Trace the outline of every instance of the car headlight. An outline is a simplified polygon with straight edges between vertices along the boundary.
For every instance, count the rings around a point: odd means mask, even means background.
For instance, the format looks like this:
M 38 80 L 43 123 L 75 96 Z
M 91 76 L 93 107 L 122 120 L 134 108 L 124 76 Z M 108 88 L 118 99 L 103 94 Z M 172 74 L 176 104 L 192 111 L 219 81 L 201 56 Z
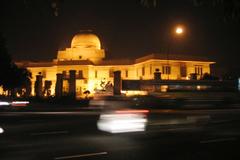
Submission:
M 0 134 L 4 133 L 4 130 L 1 126 L 0 129 Z

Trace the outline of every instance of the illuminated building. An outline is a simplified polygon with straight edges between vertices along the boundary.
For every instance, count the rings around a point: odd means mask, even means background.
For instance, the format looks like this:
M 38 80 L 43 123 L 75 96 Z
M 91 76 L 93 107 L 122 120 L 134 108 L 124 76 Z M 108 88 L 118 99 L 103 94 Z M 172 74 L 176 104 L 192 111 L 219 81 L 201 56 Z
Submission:
M 34 90 L 36 78 L 39 74 L 42 82 L 40 86 L 43 95 L 55 95 L 57 80 L 57 74 L 62 74 L 62 88 L 63 94 L 70 92 L 72 89 L 76 91 L 76 96 L 79 97 L 83 96 L 85 91 L 90 91 L 91 94 L 103 90 L 111 90 L 113 83 L 113 71 L 121 71 L 121 79 L 138 80 L 146 80 L 154 79 L 154 72 L 157 71 L 161 73 L 161 79 L 178 80 L 187 80 L 192 78 L 191 75 L 196 74 L 195 78 L 199 79 L 204 73 L 210 73 L 210 65 L 214 63 L 205 59 L 199 59 L 170 54 L 167 57 L 166 54 L 152 54 L 139 58 L 131 60 L 127 59 L 126 60 L 114 59 L 111 60 L 105 59 L 105 51 L 101 47 L 101 43 L 99 39 L 95 34 L 89 33 L 82 33 L 74 36 L 71 43 L 71 47 L 64 50 L 58 51 L 57 58 L 51 61 L 39 62 L 17 62 L 17 65 L 25 67 L 31 71 L 32 75 L 32 95 L 36 95 Z M 74 77 L 75 85 L 71 90 L 71 77 L 70 72 Z M 49 87 L 48 91 L 45 90 Z

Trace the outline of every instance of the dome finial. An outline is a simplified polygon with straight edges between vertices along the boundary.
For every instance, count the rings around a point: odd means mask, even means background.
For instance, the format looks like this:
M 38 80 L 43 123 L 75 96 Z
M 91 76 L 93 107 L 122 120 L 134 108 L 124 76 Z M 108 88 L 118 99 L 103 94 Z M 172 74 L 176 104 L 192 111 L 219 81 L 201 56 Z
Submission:
M 80 32 L 78 33 L 93 33 L 93 30 L 89 29 L 83 29 L 85 30 L 82 29 L 78 31 Z

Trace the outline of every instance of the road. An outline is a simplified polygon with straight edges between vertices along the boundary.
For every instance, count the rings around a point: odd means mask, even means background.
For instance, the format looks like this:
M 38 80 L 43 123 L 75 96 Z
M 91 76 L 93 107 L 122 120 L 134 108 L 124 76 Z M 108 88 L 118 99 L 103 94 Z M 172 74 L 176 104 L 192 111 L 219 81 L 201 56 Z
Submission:
M 176 110 L 170 109 L 168 110 L 151 110 L 148 117 L 148 126 L 145 132 L 121 134 L 112 134 L 99 131 L 96 126 L 96 122 L 99 116 L 99 111 L 94 111 L 54 112 L 0 112 L 0 125 L 5 131 L 0 137 L 0 160 L 37 160 L 100 159 L 126 160 L 133 159 L 144 159 L 185 160 L 192 159 L 196 160 L 229 159 L 240 159 L 239 149 L 240 131 L 240 109 L 206 110 Z

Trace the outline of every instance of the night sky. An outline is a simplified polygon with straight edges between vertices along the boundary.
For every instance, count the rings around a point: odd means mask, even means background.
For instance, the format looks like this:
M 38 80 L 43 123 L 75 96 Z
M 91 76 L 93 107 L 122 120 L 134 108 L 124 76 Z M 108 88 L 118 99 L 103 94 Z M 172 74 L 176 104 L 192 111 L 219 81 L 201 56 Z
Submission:
M 56 16 L 49 0 L 2 0 L 0 8 L 1 20 L 0 31 L 6 39 L 9 52 L 15 60 L 51 60 L 56 57 L 57 50 L 69 47 L 73 36 L 81 30 L 85 30 L 90 29 L 99 36 L 103 47 L 106 51 L 107 58 L 134 58 L 143 56 L 150 53 L 164 53 L 170 45 L 170 53 L 179 54 L 185 54 L 208 57 L 210 59 L 225 67 L 238 67 L 240 56 L 240 22 L 232 21 L 225 22 L 223 19 L 223 13 L 221 9 L 204 6 L 196 7 L 191 0 L 159 0 L 156 8 L 150 8 L 142 6 L 138 0 L 64 0 L 60 1 L 59 6 L 58 15 Z M 171 35 L 171 31 L 176 24 L 183 24 L 186 28 L 186 32 L 184 36 L 180 38 L 175 37 Z

